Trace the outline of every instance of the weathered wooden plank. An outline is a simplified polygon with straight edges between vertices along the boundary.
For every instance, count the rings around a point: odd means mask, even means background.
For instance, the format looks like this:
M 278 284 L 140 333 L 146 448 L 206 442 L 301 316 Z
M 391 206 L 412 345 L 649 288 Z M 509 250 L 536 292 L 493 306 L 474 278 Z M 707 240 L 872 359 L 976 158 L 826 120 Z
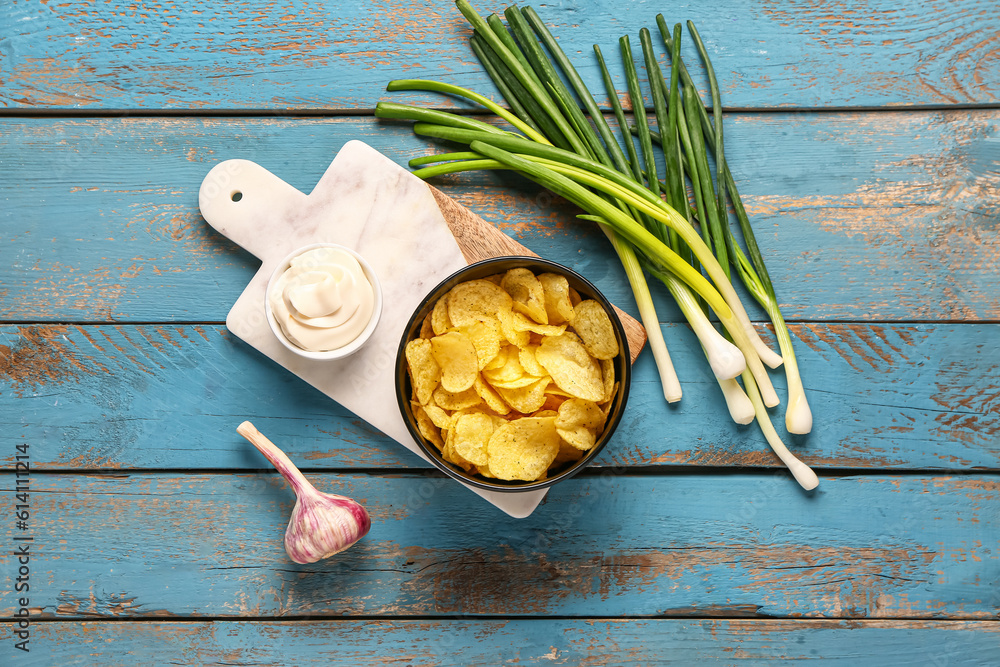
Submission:
M 741 616 L 989 620 L 1000 612 L 1000 480 L 995 476 L 927 477 L 848 477 L 823 480 L 816 493 L 806 494 L 784 475 L 678 476 L 632 476 L 607 473 L 575 477 L 553 489 L 529 519 L 513 520 L 449 480 L 436 475 L 387 476 L 312 474 L 317 487 L 353 497 L 366 506 L 374 519 L 370 535 L 341 556 L 310 566 L 293 565 L 284 553 L 281 539 L 292 505 L 291 493 L 277 475 L 59 475 L 36 473 L 30 477 L 31 513 L 27 535 L 31 535 L 31 614 L 50 618 L 139 617 L 454 616 Z M 10 570 L 0 593 L 0 615 L 10 618 L 16 606 Z M 4 516 L 13 516 L 12 476 L 6 476 L 0 510 Z
M 335 9 L 299 0 L 278 7 L 258 0 L 227 3 L 199 2 L 172 9 L 107 11 L 80 0 L 57 3 L 6 2 L 0 13 L 4 70 L 0 92 L 0 106 L 22 109 L 370 109 L 383 95 L 385 84 L 395 78 L 433 78 L 493 91 L 466 42 L 470 29 L 451 1 L 338 3 Z M 638 49 L 637 30 L 646 25 L 656 34 L 655 14 L 664 10 L 669 22 L 695 20 L 710 49 L 728 105 L 741 107 L 918 105 L 997 102 L 1000 82 L 996 63 L 1000 18 L 989 0 L 964 0 L 951 3 L 888 1 L 875 6 L 859 1 L 808 3 L 707 1 L 674 9 L 638 3 L 608 4 L 599 0 L 579 0 L 537 6 L 595 93 L 603 90 L 591 48 L 597 42 L 616 66 L 618 36 L 628 33 Z M 480 13 L 499 12 L 509 3 L 477 2 Z M 688 38 L 684 57 L 694 68 L 699 62 Z
M 228 621 L 200 622 L 143 621 L 133 622 L 69 621 L 35 623 L 30 626 L 29 654 L 18 653 L 9 640 L 0 645 L 0 658 L 24 667 L 99 663 L 108 667 L 154 664 L 256 665 L 263 666 L 350 664 L 407 665 L 411 667 L 526 664 L 643 666 L 663 663 L 693 665 L 796 665 L 808 660 L 837 665 L 855 665 L 876 662 L 885 667 L 994 665 L 1000 625 L 996 622 L 940 621 L 906 621 L 606 619 L 582 620 L 523 619 L 501 620 L 418 620 L 382 619 L 278 622 Z M 0 623 L 8 636 L 12 624 Z
M 343 408 L 235 339 L 222 326 L 158 325 L 134 326 L 0 326 L 0 460 L 12 464 L 19 442 L 31 445 L 33 465 L 41 469 L 259 469 L 265 462 L 235 432 L 235 426 L 248 417 L 307 469 L 424 468 L 426 464 Z M 811 435 L 785 439 L 809 464 L 826 469 L 1000 469 L 1000 416 L 996 378 L 1000 369 L 999 325 L 887 325 L 813 323 L 793 326 L 800 364 L 814 412 L 815 426 Z M 693 335 L 684 325 L 666 325 L 665 333 L 686 396 L 668 409 L 651 358 L 644 354 L 635 365 L 630 399 L 622 425 L 596 464 L 602 466 L 780 466 L 756 427 L 740 427 L 729 421 L 721 395 Z M 773 421 L 784 434 L 781 408 Z M 386 398 L 387 409 L 395 409 L 391 396 Z
M 258 262 L 212 231 L 197 212 L 197 188 L 213 164 L 232 157 L 252 158 L 301 190 L 311 189 L 342 144 L 351 139 L 365 140 L 400 164 L 431 147 L 410 134 L 408 126 L 365 119 L 128 119 L 57 120 L 0 119 L 0 155 L 7 178 L 0 181 L 0 304 L 0 319 L 22 321 L 221 321 L 255 270 Z M 1000 241 L 995 224 L 1000 215 L 1000 111 L 966 111 L 944 113 L 794 114 L 733 115 L 728 123 L 729 157 L 743 191 L 787 317 L 794 319 L 939 320 L 1000 319 Z M 626 309 L 634 308 L 625 277 L 601 233 L 573 219 L 574 208 L 510 174 L 459 175 L 439 182 L 442 189 L 543 256 L 574 266 Z M 676 309 L 662 305 L 661 320 L 679 321 Z M 663 288 L 656 295 L 663 305 L 670 299 Z

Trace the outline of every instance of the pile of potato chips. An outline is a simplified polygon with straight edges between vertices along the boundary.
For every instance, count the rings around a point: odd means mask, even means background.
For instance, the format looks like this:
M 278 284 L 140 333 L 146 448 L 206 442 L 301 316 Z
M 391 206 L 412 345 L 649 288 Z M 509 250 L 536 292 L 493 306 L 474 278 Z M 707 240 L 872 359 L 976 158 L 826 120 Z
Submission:
M 598 441 L 618 389 L 613 362 L 620 349 L 611 320 L 599 301 L 582 300 L 563 275 L 552 273 L 535 274 L 524 267 L 458 284 L 436 302 L 422 324 L 420 335 L 407 343 L 405 352 L 413 393 L 410 407 L 421 434 L 439 450 L 443 459 L 472 474 L 509 481 L 537 481 L 579 459 Z

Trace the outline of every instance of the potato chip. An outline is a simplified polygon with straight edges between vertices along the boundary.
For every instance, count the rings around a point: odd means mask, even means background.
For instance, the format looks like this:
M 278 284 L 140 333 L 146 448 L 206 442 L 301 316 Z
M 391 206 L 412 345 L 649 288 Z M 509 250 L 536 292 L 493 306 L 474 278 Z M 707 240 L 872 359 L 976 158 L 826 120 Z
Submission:
M 557 455 L 549 468 L 558 468 L 567 464 L 574 463 L 583 457 L 584 451 L 573 446 L 564 440 L 560 439 L 559 449 Z
M 431 312 L 431 326 L 432 330 L 435 335 L 441 335 L 448 332 L 453 326 L 448 313 L 447 304 L 447 294 L 436 302 Z
M 439 406 L 433 403 L 427 403 L 422 405 L 423 409 L 436 427 L 442 430 L 447 430 L 452 428 L 452 417 L 448 412 Z
M 537 360 L 546 369 L 557 386 L 571 396 L 597 402 L 604 398 L 604 387 L 601 369 L 597 360 L 590 356 L 585 347 L 567 334 L 558 336 L 545 338 L 539 346 L 535 354 Z
M 589 450 L 595 445 L 596 439 L 603 430 L 605 419 L 605 414 L 595 402 L 578 399 L 569 399 L 560 406 L 555 424 L 556 429 L 562 439 L 571 445 L 581 450 Z
M 440 452 L 443 448 L 444 444 L 439 430 L 431 420 L 421 405 L 415 401 L 411 401 L 411 411 L 416 422 L 418 430 L 424 438 L 432 443 Z
M 574 308 L 573 329 L 581 339 L 588 352 L 597 359 L 602 360 L 612 359 L 619 354 L 619 347 L 611 321 L 603 306 L 597 300 L 583 300 Z
M 433 356 L 441 369 L 440 384 L 446 390 L 453 393 L 461 392 L 472 387 L 479 369 L 477 352 L 470 338 L 459 331 L 453 331 L 433 337 L 430 341 Z
M 472 280 L 455 286 L 448 294 L 448 312 L 451 322 L 456 326 L 464 326 L 471 325 L 484 316 L 495 317 L 500 310 L 509 310 L 513 304 L 510 295 L 497 285 L 489 280 Z
M 454 452 L 470 463 L 477 466 L 487 466 L 487 445 L 494 431 L 493 419 L 488 415 L 483 413 L 471 413 L 463 415 L 456 420 L 453 429 L 453 448 Z
M 460 410 L 472 407 L 480 404 L 482 400 L 478 393 L 472 388 L 456 393 L 449 392 L 440 386 L 433 393 L 432 398 L 433 402 L 440 407 L 446 410 Z
M 560 405 L 569 397 L 554 393 L 554 390 L 558 390 L 555 384 L 550 384 L 546 389 L 546 396 L 545 401 L 540 409 L 544 411 L 557 411 Z
M 506 423 L 495 430 L 491 436 L 487 446 L 489 472 L 498 478 L 510 481 L 516 480 L 535 481 L 545 474 L 548 468 L 559 452 L 559 436 L 555 429 L 553 417 L 537 418 L 526 417 Z
M 499 354 L 501 346 L 501 336 L 499 323 L 495 318 L 484 316 L 472 324 L 461 327 L 460 331 L 468 336 L 476 351 L 478 362 L 478 369 L 481 370 L 489 364 Z
M 511 344 L 517 347 L 522 347 L 530 343 L 530 332 L 523 328 L 518 328 L 514 325 L 517 320 L 516 316 L 524 317 L 523 314 L 515 313 L 509 309 L 497 311 L 497 318 L 500 324 L 503 337 Z
M 512 312 L 511 318 L 508 325 L 515 331 L 526 331 L 537 334 L 542 337 L 559 335 L 566 330 L 566 325 L 550 325 L 537 323 L 523 313 L 517 312 Z M 522 345 L 517 346 L 522 348 Z
M 545 304 L 545 298 L 541 283 L 529 269 L 523 268 L 515 268 L 506 272 L 501 282 L 501 286 L 510 296 L 513 301 L 512 306 L 514 310 L 526 315 L 539 324 L 549 324 Z
M 433 330 L 431 314 L 427 314 L 422 322 L 420 331 L 418 335 L 419 338 L 428 339 L 434 336 L 435 332 Z
M 551 381 L 549 377 L 535 380 L 527 386 L 507 388 L 494 386 L 497 392 L 505 402 L 515 410 L 523 414 L 530 414 L 538 410 L 544 405 L 546 398 L 545 391 Z
M 574 307 L 578 304 L 583 300 L 579 293 L 575 289 L 571 287 L 569 289 L 569 294 L 571 303 Z
M 538 276 L 538 280 L 542 287 L 545 307 L 548 319 L 548 324 L 557 325 L 566 323 L 572 320 L 574 313 L 573 305 L 570 299 L 570 288 L 566 277 L 558 274 L 550 273 L 543 273 Z
M 430 402 L 432 393 L 438 385 L 442 370 L 432 354 L 432 341 L 422 338 L 409 341 L 405 348 L 405 352 L 412 385 L 414 393 L 421 404 L 426 404 Z
M 540 378 L 529 375 L 522 375 L 520 377 L 505 381 L 499 380 L 490 380 L 489 384 L 497 390 L 504 389 L 519 389 L 536 383 Z M 547 375 L 544 379 L 549 379 Z
M 529 345 L 519 349 L 518 353 L 519 357 L 519 362 L 526 373 L 532 376 L 541 377 L 548 375 L 547 371 L 539 364 L 535 356 L 535 352 L 538 346 L 529 344 Z
M 600 402 L 603 403 L 610 401 L 615 395 L 617 386 L 615 374 L 615 364 L 613 359 L 611 360 L 601 360 L 600 363 L 604 388 L 604 396 Z
M 492 384 L 510 382 L 523 377 L 526 375 L 524 370 L 520 363 L 519 354 L 508 352 L 505 358 L 504 365 L 499 368 L 484 369 L 482 372 L 482 377 Z
M 474 384 L 474 389 L 486 405 L 493 411 L 500 415 L 505 415 L 510 412 L 510 408 L 493 387 L 491 386 L 480 376 L 476 380 Z
M 602 410 L 606 417 L 610 414 L 612 407 L 614 403 L 610 398 L 601 405 Z M 612 398 L 617 392 L 620 384 L 616 382 L 613 386 L 611 392 Z
M 501 342 L 501 347 L 496 357 L 485 366 L 482 370 L 495 370 L 502 367 L 506 364 L 509 354 L 518 354 L 518 347 Z
M 455 450 L 455 431 L 453 429 L 448 431 L 448 437 L 445 439 L 443 448 L 441 450 L 441 455 L 444 460 L 448 462 L 456 465 L 462 468 L 467 472 L 471 472 L 476 469 L 474 465 Z

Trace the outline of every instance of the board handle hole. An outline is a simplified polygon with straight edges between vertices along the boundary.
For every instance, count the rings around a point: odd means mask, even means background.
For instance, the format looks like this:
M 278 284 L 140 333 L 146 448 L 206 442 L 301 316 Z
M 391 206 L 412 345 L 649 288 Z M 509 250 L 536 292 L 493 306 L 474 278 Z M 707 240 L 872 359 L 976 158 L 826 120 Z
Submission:
M 235 191 L 231 193 L 231 200 L 234 202 L 240 202 L 243 197 L 243 193 L 239 191 Z

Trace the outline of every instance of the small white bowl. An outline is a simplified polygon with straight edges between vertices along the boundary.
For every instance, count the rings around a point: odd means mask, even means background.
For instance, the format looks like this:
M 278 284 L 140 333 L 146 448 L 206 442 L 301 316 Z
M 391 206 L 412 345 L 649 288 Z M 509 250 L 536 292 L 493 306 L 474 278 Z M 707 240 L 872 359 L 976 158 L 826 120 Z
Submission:
M 316 243 L 296 249 L 281 260 L 269 278 L 264 298 L 265 313 L 269 325 L 276 338 L 289 350 L 302 357 L 315 360 L 331 360 L 344 358 L 354 353 L 364 345 L 375 330 L 381 315 L 383 304 L 382 290 L 376 273 L 367 261 L 355 251 L 342 245 L 333 243 Z M 355 339 L 343 347 L 321 352 L 305 350 L 288 339 L 273 315 L 269 298 L 273 285 L 290 266 L 292 260 L 310 250 L 325 247 L 341 250 L 353 256 L 359 263 L 373 288 L 374 294 L 374 303 L 372 315 L 367 325 Z

